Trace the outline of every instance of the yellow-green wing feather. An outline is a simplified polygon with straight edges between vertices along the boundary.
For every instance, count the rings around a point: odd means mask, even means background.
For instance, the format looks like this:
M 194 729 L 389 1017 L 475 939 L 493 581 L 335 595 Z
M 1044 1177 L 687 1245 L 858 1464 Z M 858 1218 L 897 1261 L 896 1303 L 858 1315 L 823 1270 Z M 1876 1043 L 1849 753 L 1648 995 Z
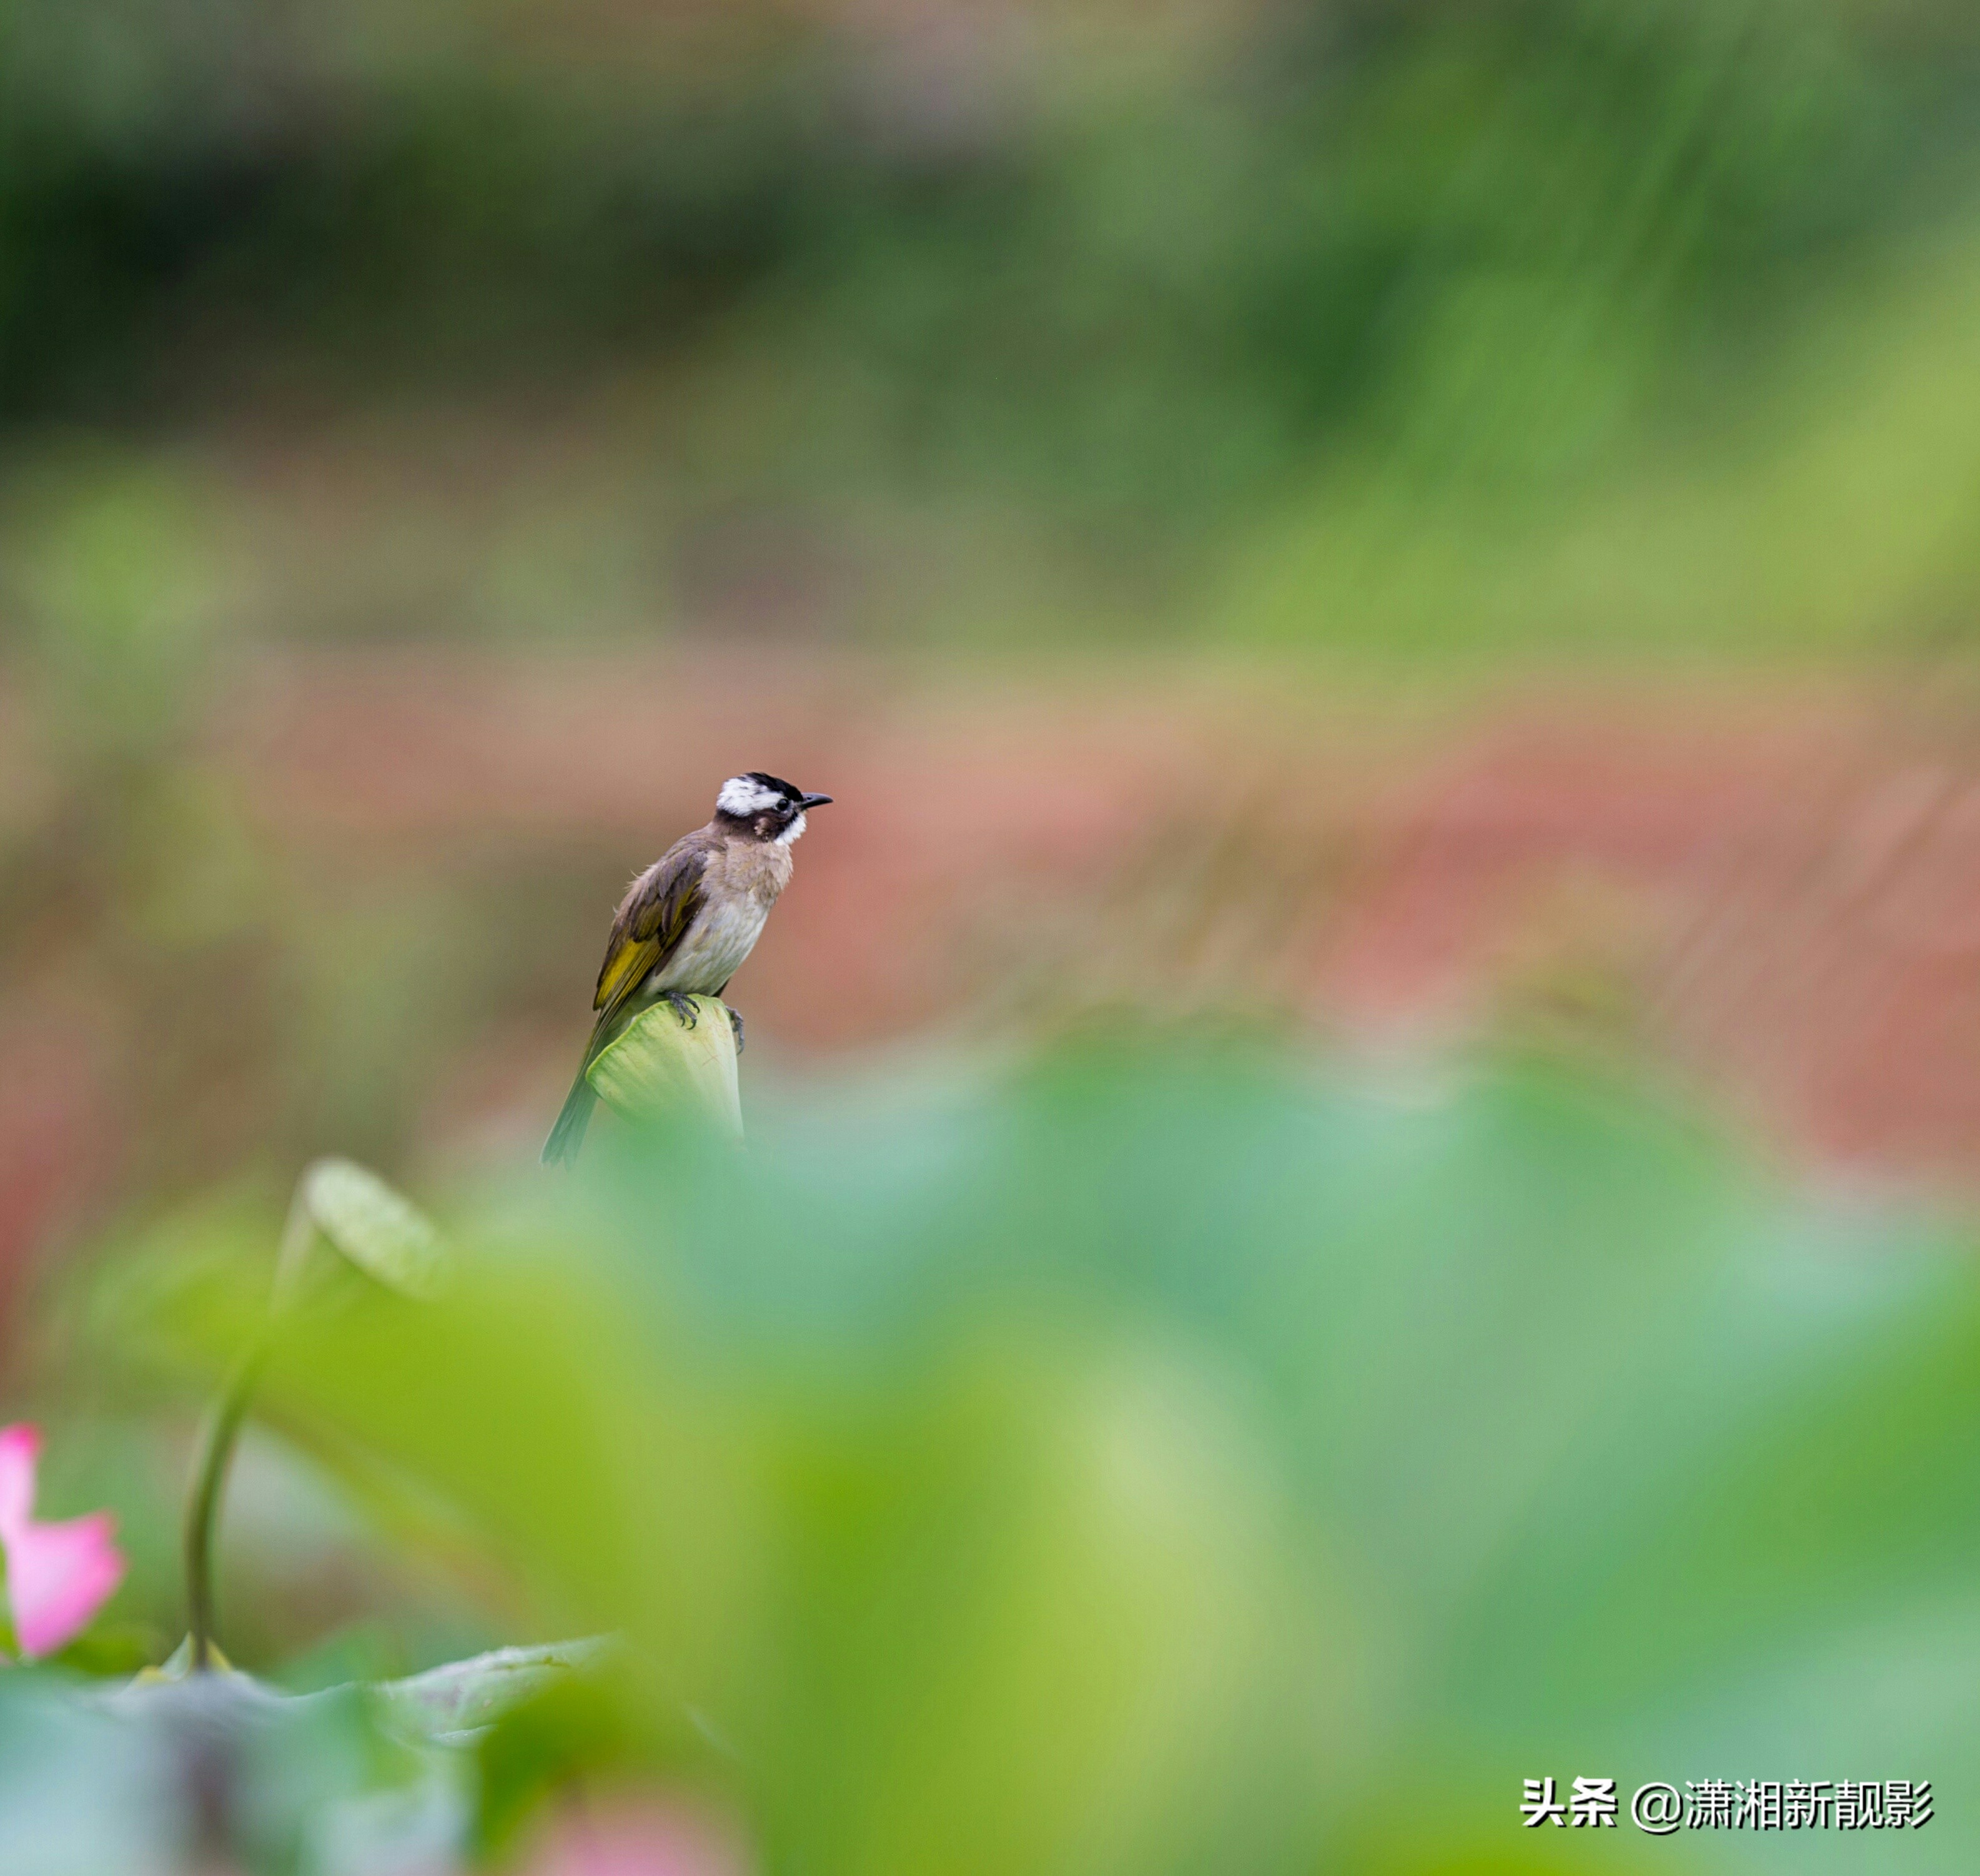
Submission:
M 634 885 L 616 916 L 593 998 L 600 1028 L 607 1024 L 637 988 L 677 948 L 701 905 L 701 882 L 707 855 L 697 846 L 683 841 Z
M 572 1159 L 580 1149 L 595 1097 L 586 1077 L 590 1065 L 616 1034 L 621 1011 L 651 973 L 663 965 L 685 937 L 702 903 L 701 882 L 709 857 L 705 836 L 690 835 L 635 882 L 617 911 L 593 999 L 597 1016 L 578 1073 L 542 1152 L 546 1164 Z
M 653 940 L 637 941 L 628 937 L 616 939 L 602 969 L 594 999 L 594 1008 L 603 1012 L 615 1012 L 639 983 L 642 982 L 660 960 L 663 948 Z

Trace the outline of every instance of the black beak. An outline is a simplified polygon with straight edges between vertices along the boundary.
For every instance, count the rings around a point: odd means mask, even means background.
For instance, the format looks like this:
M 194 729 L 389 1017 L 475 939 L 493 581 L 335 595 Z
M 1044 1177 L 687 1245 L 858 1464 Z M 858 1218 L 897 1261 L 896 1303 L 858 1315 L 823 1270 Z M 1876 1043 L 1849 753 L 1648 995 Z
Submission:
M 829 795 L 819 793 L 802 794 L 799 799 L 799 805 L 801 809 L 806 810 L 820 805 L 830 804 L 834 799 Z

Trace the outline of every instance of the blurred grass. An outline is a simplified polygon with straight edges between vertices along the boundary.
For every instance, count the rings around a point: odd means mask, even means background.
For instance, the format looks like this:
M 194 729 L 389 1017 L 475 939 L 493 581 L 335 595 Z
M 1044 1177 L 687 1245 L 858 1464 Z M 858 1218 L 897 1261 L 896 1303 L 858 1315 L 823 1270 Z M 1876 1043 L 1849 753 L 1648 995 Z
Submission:
M 99 38 L 46 0 L 8 0 L 0 189 L 0 453 L 15 486 L 68 431 L 115 438 L 225 510 L 256 634 L 552 636 L 749 627 L 836 638 L 1015 644 L 1179 637 L 1419 651 L 1852 649 L 1941 629 L 1975 595 L 1967 402 L 1980 47 L 1966 8 L 1915 1 L 1424 1 L 1165 9 L 1131 28 L 1106 7 L 1017 10 L 997 22 L 942 5 L 892 18 L 752 6 L 630 15 L 545 0 L 495 12 L 427 10 L 415 29 L 367 8 L 334 30 L 272 7 L 133 0 Z

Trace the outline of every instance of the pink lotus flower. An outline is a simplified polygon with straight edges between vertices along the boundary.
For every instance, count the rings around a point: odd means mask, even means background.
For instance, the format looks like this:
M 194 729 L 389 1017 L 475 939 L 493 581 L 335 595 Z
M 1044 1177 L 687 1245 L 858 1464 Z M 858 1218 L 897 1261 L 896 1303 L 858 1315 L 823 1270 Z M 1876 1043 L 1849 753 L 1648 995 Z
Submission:
M 0 1429 L 0 1548 L 5 1553 L 7 1590 L 17 1639 L 24 1655 L 35 1659 L 57 1651 L 82 1631 L 122 1579 L 126 1562 L 111 1541 L 114 1516 L 106 1511 L 61 1522 L 38 1522 L 32 1516 L 41 1437 L 38 1428 L 18 1423 Z
M 567 1809 L 555 1821 L 527 1869 L 527 1876 L 745 1876 L 749 1864 L 738 1834 L 723 1821 L 687 1805 L 663 1798 L 645 1800 L 608 1798 L 603 1805 Z

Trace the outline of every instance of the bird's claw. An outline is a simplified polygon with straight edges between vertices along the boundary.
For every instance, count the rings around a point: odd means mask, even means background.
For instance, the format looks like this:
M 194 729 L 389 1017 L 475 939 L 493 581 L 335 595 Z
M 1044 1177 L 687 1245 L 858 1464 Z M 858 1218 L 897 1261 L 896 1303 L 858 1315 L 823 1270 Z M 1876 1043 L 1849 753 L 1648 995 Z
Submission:
M 745 1048 L 745 1029 L 743 1018 L 739 1012 L 731 1008 L 727 1011 L 733 1031 L 736 1050 L 739 1055 Z
M 698 1024 L 698 1012 L 693 999 L 686 993 L 674 991 L 662 993 L 662 999 L 671 1007 L 685 1028 L 694 1029 Z

